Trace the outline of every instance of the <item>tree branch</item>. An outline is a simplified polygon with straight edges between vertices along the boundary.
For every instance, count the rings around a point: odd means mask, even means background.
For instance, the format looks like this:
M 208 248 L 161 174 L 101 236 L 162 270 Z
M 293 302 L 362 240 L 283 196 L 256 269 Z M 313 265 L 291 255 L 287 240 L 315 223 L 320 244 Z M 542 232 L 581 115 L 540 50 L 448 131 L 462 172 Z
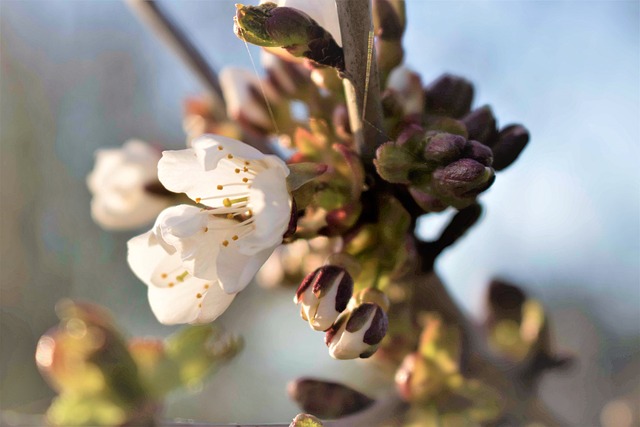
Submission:
M 380 100 L 380 92 L 378 71 L 374 51 L 370 0 L 336 0 L 344 51 L 346 69 L 344 82 L 350 124 L 359 151 L 366 168 L 372 168 L 377 147 L 387 141 L 382 129 L 382 108 Z
M 184 62 L 206 87 L 212 98 L 215 118 L 221 120 L 227 118 L 223 96 L 216 71 L 207 61 L 202 54 L 179 27 L 168 15 L 156 1 L 148 0 L 125 0 L 133 12 L 143 21 L 156 32 L 156 33 Z

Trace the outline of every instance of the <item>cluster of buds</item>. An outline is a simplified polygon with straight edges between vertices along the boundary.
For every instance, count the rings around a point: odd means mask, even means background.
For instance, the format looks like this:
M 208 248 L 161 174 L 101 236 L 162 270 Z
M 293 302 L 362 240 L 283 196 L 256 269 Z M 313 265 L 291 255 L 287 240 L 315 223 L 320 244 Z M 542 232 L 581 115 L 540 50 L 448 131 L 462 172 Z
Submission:
M 453 421 L 461 419 L 473 422 L 473 425 L 493 421 L 500 415 L 502 408 L 499 394 L 490 387 L 477 379 L 464 377 L 460 369 L 461 341 L 458 327 L 446 324 L 437 314 L 431 313 L 426 316 L 426 324 L 420 340 L 418 351 L 407 355 L 396 374 L 396 384 L 398 393 L 417 410 L 408 412 L 408 425 L 431 425 L 432 419 L 441 420 L 446 425 L 458 425 Z
M 379 175 L 389 182 L 408 185 L 411 194 L 418 205 L 428 212 L 439 212 L 450 206 L 461 209 L 474 203 L 477 196 L 491 185 L 495 178 L 492 166 L 493 159 L 491 149 L 477 141 L 467 139 L 463 136 L 445 132 L 428 131 L 413 125 L 405 131 L 396 142 L 390 142 L 383 145 L 377 150 L 377 158 L 375 162 Z
M 388 304 L 373 302 L 381 299 L 373 289 L 366 293 L 376 293 L 376 298 L 363 297 L 364 291 L 353 296 L 353 280 L 346 268 L 333 265 L 326 265 L 319 268 L 305 277 L 297 291 L 293 302 L 301 306 L 301 317 L 308 322 L 312 329 L 325 332 L 325 342 L 329 348 L 330 355 L 337 359 L 367 358 L 374 354 L 379 344 L 386 333 L 388 326 L 388 318 L 383 308 L 388 310 Z
M 101 307 L 87 303 L 65 301 L 58 304 L 57 308 L 60 324 L 43 335 L 38 342 L 35 357 L 40 372 L 58 394 L 46 414 L 47 423 L 51 425 L 107 425 L 111 426 L 130 425 L 155 425 L 154 420 L 160 411 L 163 396 L 175 389 L 196 384 L 223 362 L 233 357 L 241 349 L 241 341 L 224 335 L 211 325 L 187 328 L 165 340 L 141 339 L 126 340 L 116 327 L 109 313 Z

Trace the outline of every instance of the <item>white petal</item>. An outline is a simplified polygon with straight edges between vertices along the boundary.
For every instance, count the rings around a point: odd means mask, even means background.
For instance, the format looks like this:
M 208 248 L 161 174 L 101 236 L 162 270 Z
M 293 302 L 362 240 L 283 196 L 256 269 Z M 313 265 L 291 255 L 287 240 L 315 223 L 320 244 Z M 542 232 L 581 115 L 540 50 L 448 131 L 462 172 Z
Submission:
M 272 168 L 259 173 L 256 177 L 249 192 L 249 207 L 253 213 L 255 230 L 249 235 L 239 241 L 240 251 L 247 255 L 254 254 L 264 249 L 282 243 L 282 237 L 287 230 L 290 219 L 292 202 L 286 186 L 286 177 L 282 169 Z
M 234 221 L 215 217 L 208 211 L 200 209 L 194 206 L 184 205 L 179 205 L 164 210 L 159 217 L 155 227 L 156 233 L 161 240 L 174 248 L 179 254 L 183 268 L 193 275 L 202 279 L 217 280 L 216 260 L 219 255 L 221 245 L 226 236 L 234 232 L 232 228 L 238 224 Z
M 227 186 L 232 182 L 241 183 L 239 176 L 233 172 L 238 167 L 232 163 L 241 159 L 258 160 L 266 157 L 261 152 L 248 145 L 230 138 L 210 135 L 205 135 L 194 141 L 194 148 L 174 151 L 165 151 L 158 165 L 158 177 L 163 185 L 171 191 L 179 193 L 184 192 L 192 199 L 212 207 L 218 207 L 223 206 L 223 201 L 225 197 L 234 198 L 240 191 L 240 196 L 246 195 L 246 186 Z M 229 160 L 229 156 L 236 160 Z
M 166 287 L 162 288 L 153 286 L 149 287 L 148 293 L 149 303 L 154 314 L 160 323 L 166 324 L 203 323 L 213 321 L 225 311 L 234 299 L 235 294 L 231 295 L 225 294 L 216 283 L 196 278 L 191 276 L 182 282 L 172 287 Z M 206 290 L 205 285 L 210 285 Z
M 217 262 L 217 268 L 220 285 L 226 293 L 236 293 L 244 289 L 249 283 L 274 250 L 276 246 L 264 250 L 254 255 L 248 256 L 238 252 L 237 245 L 231 244 L 222 250 Z
M 370 345 L 364 342 L 364 336 L 366 332 L 370 327 L 376 312 L 374 310 L 363 327 L 354 333 L 345 330 L 346 324 L 342 326 L 341 330 L 329 347 L 329 351 L 331 356 L 337 359 L 352 359 L 357 358 L 368 349 L 370 348 Z
M 127 260 L 130 267 L 137 277 L 148 286 L 154 286 L 151 280 L 154 272 L 162 261 L 163 262 L 168 255 L 160 245 L 156 243 L 156 239 L 152 232 L 150 231 L 132 238 L 128 242 L 128 253 Z
M 192 142 L 192 145 L 197 152 L 197 154 L 200 159 L 205 170 L 210 170 L 215 168 L 219 160 L 231 154 L 236 157 L 248 160 L 262 159 L 266 155 L 255 148 L 243 142 L 225 136 L 209 134 L 206 134 L 199 137 Z

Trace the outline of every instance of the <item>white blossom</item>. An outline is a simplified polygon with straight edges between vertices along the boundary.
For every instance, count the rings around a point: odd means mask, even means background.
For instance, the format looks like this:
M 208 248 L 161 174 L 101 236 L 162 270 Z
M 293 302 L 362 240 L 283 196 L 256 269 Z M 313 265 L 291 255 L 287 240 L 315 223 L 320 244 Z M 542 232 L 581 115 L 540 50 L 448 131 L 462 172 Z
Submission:
M 169 191 L 182 192 L 204 208 L 188 205 L 179 205 L 164 210 L 158 217 L 152 231 L 131 240 L 129 244 L 129 262 L 136 275 L 149 286 L 149 298 L 153 311 L 162 323 L 206 322 L 214 319 L 227 308 L 236 293 L 245 288 L 262 265 L 280 243 L 289 226 L 292 202 L 286 183 L 289 170 L 282 160 L 274 156 L 266 155 L 240 141 L 216 135 L 205 135 L 193 141 L 193 148 L 174 151 L 165 151 L 158 165 L 158 178 Z M 144 263 L 154 264 L 153 269 Z
M 147 185 L 159 185 L 157 178 L 157 163 L 160 158 L 160 151 L 140 140 L 129 140 L 121 148 L 103 149 L 97 150 L 95 166 L 92 172 L 87 176 L 87 185 L 93 196 L 91 204 L 91 213 L 95 222 L 105 229 L 116 230 L 134 229 L 151 223 L 158 214 L 171 203 L 170 199 L 147 191 Z

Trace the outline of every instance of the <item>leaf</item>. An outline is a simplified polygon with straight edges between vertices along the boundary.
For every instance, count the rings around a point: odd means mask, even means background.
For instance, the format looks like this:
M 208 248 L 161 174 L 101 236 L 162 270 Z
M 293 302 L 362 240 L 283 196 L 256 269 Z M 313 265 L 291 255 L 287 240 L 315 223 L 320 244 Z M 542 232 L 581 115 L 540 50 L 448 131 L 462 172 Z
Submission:
M 294 163 L 288 165 L 290 172 L 289 176 L 287 178 L 287 186 L 289 191 L 292 192 L 298 189 L 326 172 L 329 167 L 325 164 L 314 163 L 308 162 L 303 163 Z

